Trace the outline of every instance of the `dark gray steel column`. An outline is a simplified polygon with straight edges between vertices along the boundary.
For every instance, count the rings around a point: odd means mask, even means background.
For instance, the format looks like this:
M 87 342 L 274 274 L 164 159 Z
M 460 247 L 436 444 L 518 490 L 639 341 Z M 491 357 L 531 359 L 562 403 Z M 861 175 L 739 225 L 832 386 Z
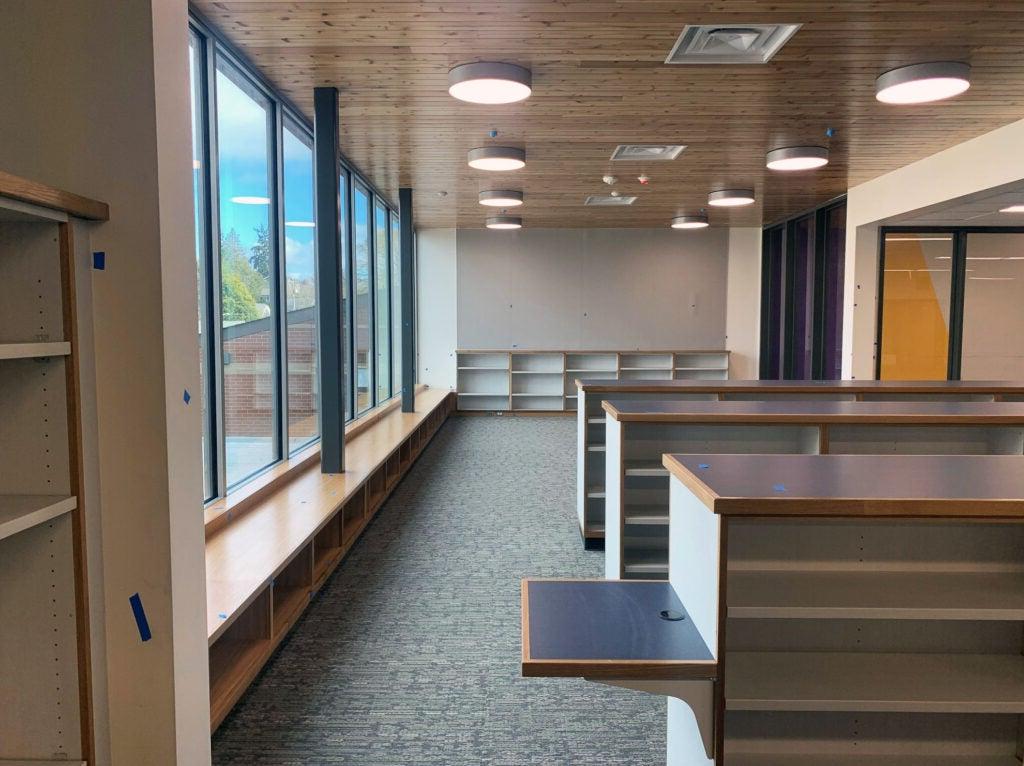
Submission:
M 339 124 L 338 91 L 332 87 L 314 88 L 314 185 L 315 193 L 317 294 L 321 397 L 321 469 L 323 473 L 339 473 L 344 471 L 344 333 L 340 299 L 342 290 L 339 172 Z
M 413 223 L 413 200 L 411 188 L 399 188 L 401 288 L 402 402 L 402 412 L 413 412 L 415 408 L 415 359 L 414 352 L 415 330 L 414 304 Z

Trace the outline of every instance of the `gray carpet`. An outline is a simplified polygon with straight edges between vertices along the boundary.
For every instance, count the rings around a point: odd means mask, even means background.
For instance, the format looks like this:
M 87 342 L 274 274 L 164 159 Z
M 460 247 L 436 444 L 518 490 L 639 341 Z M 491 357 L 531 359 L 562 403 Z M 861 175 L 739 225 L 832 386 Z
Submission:
M 665 702 L 659 698 L 571 679 L 525 679 L 520 677 L 520 578 L 527 576 L 601 577 L 604 553 L 582 550 L 575 517 L 575 420 L 570 418 L 458 417 L 449 419 L 212 740 L 215 764 L 236 766 L 304 764 L 494 766 L 615 764 L 663 766 L 665 759 Z

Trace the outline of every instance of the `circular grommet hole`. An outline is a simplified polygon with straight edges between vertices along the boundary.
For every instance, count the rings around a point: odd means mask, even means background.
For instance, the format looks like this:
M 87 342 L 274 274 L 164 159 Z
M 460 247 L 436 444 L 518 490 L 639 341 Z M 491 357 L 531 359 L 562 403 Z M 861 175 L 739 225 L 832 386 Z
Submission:
M 680 621 L 686 618 L 683 613 L 673 610 L 662 610 L 659 614 L 662 620 L 671 621 Z

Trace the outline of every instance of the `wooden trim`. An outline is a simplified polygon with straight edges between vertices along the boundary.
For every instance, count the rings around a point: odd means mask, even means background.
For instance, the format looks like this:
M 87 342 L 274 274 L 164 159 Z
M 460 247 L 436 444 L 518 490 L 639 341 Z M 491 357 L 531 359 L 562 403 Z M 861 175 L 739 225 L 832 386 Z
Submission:
M 733 498 L 719 497 L 713 501 L 713 511 L 720 515 L 740 516 L 855 517 L 912 518 L 960 518 L 972 520 L 996 519 L 1024 522 L 1024 499 L 940 499 L 898 498 L 871 499 L 855 498 L 810 498 L 798 497 L 776 498 Z
M 728 618 L 728 605 L 727 601 L 728 585 L 728 552 L 729 518 L 722 518 L 720 526 L 719 576 L 718 637 L 717 656 L 719 663 L 719 675 L 714 689 L 715 725 L 715 766 L 722 766 L 724 762 L 724 739 L 726 704 L 725 687 L 728 659 L 726 634 Z
M 228 524 L 245 514 L 277 492 L 320 460 L 320 446 L 318 442 L 273 466 L 262 474 L 230 494 L 211 503 L 205 509 L 205 534 L 207 539 Z M 363 432 L 401 404 L 399 396 L 367 412 L 347 425 L 345 429 L 346 440 L 351 439 Z M 428 387 L 420 383 L 416 388 L 417 395 Z
M 88 220 L 101 221 L 109 220 L 109 208 L 107 204 L 8 173 L 0 171 L 0 196 L 6 197 L 47 208 L 62 211 L 72 216 Z
M 65 339 L 71 344 L 71 354 L 64 359 L 67 411 L 70 487 L 71 494 L 77 497 L 76 508 L 72 511 L 73 561 L 77 636 L 78 676 L 82 759 L 89 763 L 93 763 L 95 751 L 92 699 L 91 631 L 90 626 L 85 508 L 83 449 L 83 430 L 80 407 L 81 388 L 80 383 L 79 354 L 73 230 L 71 223 L 60 223 L 58 227 L 63 322 Z M 4 174 L 0 173 L 0 182 Z
M 593 393 L 750 393 L 761 394 L 767 392 L 783 394 L 804 393 L 831 394 L 838 393 L 855 394 L 919 394 L 923 393 L 957 395 L 1024 395 L 1024 383 L 992 381 L 941 381 L 908 383 L 899 381 L 841 381 L 816 385 L 803 381 L 779 381 L 775 380 L 757 381 L 732 380 L 712 381 L 695 379 L 689 380 L 674 380 L 644 381 L 633 379 L 596 381 L 592 379 L 576 378 L 577 388 Z
M 728 349 L 611 349 L 564 349 L 560 348 L 540 349 L 516 348 L 514 349 L 456 349 L 455 354 L 488 353 L 510 353 L 541 354 L 545 353 L 556 354 L 562 353 L 571 354 L 716 354 L 732 354 Z

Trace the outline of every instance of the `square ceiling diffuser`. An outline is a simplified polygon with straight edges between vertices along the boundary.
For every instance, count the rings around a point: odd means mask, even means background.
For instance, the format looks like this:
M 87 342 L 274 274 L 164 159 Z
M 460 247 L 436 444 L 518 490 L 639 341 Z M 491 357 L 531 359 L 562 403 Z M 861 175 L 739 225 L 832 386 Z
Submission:
M 663 161 L 674 160 L 686 147 L 682 145 L 660 144 L 624 144 L 616 147 L 612 154 L 610 159 L 614 161 Z
M 610 195 L 591 195 L 586 198 L 585 203 L 586 206 L 627 206 L 633 204 L 638 197 L 621 195 L 616 196 Z
M 751 24 L 686 25 L 665 61 L 666 64 L 766 64 L 795 33 L 800 28 L 801 24 Z

